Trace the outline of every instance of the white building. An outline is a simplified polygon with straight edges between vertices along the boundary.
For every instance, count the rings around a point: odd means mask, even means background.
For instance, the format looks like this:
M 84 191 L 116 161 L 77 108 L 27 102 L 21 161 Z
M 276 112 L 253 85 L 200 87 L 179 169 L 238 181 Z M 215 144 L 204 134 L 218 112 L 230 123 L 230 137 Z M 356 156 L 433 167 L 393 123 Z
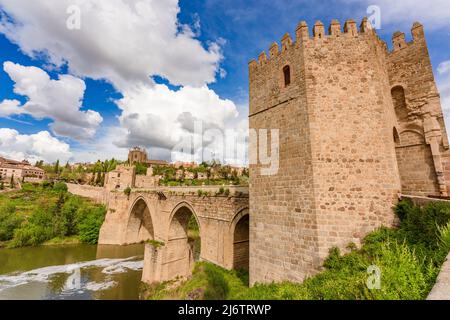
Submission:
M 45 172 L 44 170 L 31 165 L 29 162 L 25 161 L 20 162 L 0 157 L 0 179 L 9 179 L 13 176 L 18 179 L 27 178 L 32 178 L 42 180 L 45 178 Z

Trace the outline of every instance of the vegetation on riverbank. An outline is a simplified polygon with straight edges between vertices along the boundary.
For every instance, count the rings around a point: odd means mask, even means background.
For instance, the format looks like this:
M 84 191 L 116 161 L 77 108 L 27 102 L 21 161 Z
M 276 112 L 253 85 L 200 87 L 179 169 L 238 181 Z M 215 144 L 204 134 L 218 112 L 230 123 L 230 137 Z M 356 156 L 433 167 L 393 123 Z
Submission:
M 376 300 L 384 299 L 401 300 L 416 300 L 425 299 L 432 288 L 442 265 L 450 249 L 450 203 L 432 203 L 420 208 L 406 201 L 403 201 L 394 209 L 400 220 L 400 226 L 395 229 L 381 228 L 365 237 L 363 247 L 358 250 L 354 244 L 349 245 L 347 254 L 342 255 L 337 248 L 330 250 L 330 254 L 323 266 L 323 271 L 299 284 L 289 283 L 258 284 L 249 289 L 248 285 L 248 274 L 244 271 L 228 271 L 206 262 L 197 263 L 192 277 L 180 285 L 175 281 L 145 287 L 145 291 L 150 299 L 253 299 L 257 300 L 276 299 L 347 300 L 361 299 Z M 379 289 L 369 289 L 366 283 L 372 279 L 368 273 L 369 266 L 376 266 L 381 273 Z
M 24 184 L 22 190 L 0 194 L 0 241 L 10 247 L 18 247 L 39 245 L 44 243 L 51 244 L 80 242 L 93 244 L 97 243 L 99 231 L 107 211 L 104 206 L 96 204 L 89 200 L 70 194 L 67 190 L 67 186 L 63 183 L 54 183 L 48 182 L 40 185 Z

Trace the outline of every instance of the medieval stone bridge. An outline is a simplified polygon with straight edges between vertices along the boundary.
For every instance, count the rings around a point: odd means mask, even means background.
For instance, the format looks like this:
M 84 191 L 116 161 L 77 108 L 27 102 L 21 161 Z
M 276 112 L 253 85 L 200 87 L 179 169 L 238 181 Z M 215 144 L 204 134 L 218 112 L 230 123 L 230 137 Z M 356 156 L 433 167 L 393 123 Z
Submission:
M 242 187 L 235 187 L 203 186 L 201 187 L 157 187 L 146 189 L 133 189 L 128 196 L 122 191 L 110 191 L 105 193 L 104 201 L 107 205 L 108 212 L 100 233 L 99 244 L 108 245 L 124 245 L 145 242 L 145 251 L 143 277 L 143 281 L 149 283 L 171 280 L 179 276 L 185 277 L 191 274 L 194 263 L 194 251 L 193 244 L 188 235 L 188 223 L 193 215 L 198 223 L 201 242 L 200 260 L 208 261 L 228 269 L 237 268 L 248 268 L 249 262 L 249 209 L 248 188 Z M 222 192 L 224 188 L 228 189 L 226 193 Z

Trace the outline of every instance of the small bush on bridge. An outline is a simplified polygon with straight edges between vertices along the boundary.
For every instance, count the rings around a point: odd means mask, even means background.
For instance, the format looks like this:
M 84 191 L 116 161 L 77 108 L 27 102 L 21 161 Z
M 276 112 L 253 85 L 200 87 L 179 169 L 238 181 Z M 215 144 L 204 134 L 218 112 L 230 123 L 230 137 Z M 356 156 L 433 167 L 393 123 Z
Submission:
M 160 248 L 166 245 L 165 244 L 165 243 L 161 241 L 153 240 L 149 240 L 147 241 L 146 242 L 146 243 L 152 246 L 156 249 Z

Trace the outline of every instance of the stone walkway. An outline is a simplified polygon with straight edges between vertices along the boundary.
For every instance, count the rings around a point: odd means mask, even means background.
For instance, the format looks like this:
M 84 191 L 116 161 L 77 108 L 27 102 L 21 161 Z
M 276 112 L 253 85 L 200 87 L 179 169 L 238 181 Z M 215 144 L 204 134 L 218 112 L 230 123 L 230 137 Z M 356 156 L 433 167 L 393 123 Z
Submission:
M 439 275 L 436 283 L 428 297 L 427 300 L 450 300 L 450 253 L 447 258 L 442 267 L 441 271 Z

